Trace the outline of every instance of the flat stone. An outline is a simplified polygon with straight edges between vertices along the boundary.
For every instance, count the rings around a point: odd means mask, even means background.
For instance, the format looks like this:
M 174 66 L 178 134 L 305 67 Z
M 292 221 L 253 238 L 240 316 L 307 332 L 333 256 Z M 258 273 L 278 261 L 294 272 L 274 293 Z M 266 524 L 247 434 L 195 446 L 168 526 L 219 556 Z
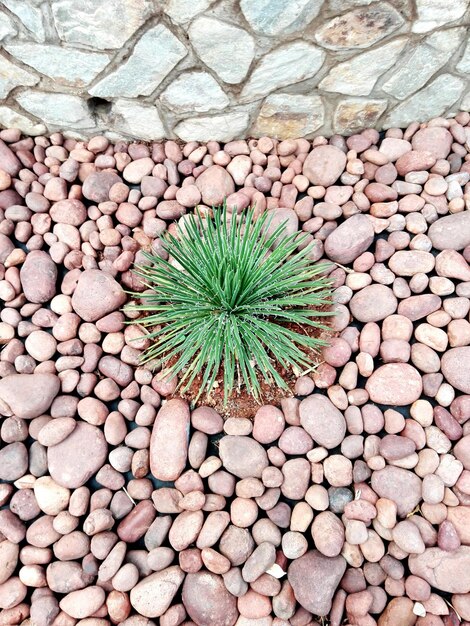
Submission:
M 455 388 L 467 394 L 470 393 L 470 346 L 464 346 L 451 349 L 443 353 L 441 360 L 441 369 L 447 381 Z
M 460 44 L 464 35 L 464 28 L 456 28 L 435 32 L 423 41 L 415 44 L 403 54 L 386 78 L 381 89 L 401 100 L 406 98 L 424 86 L 428 81 L 440 68 L 444 66 Z M 409 72 L 412 67 L 414 72 Z
M 158 24 L 145 32 L 134 47 L 132 52 L 128 59 L 120 64 L 114 71 L 108 74 L 88 91 L 94 96 L 101 97 L 134 97 L 151 94 L 169 73 L 187 54 L 187 49 L 164 24 Z M 158 57 L 158 63 L 154 62 Z
M 229 99 L 214 78 L 208 72 L 198 72 L 192 71 L 179 74 L 160 96 L 160 101 L 173 111 L 177 113 L 193 112 L 202 113 L 214 109 L 224 109 L 229 103 Z
M 374 231 L 371 220 L 365 215 L 358 214 L 352 216 L 340 224 L 327 238 L 325 242 L 325 252 L 330 259 L 342 264 L 349 264 L 367 250 L 372 243 L 374 238 Z
M 311 550 L 291 563 L 288 570 L 288 580 L 292 587 L 296 599 L 302 607 L 315 615 L 326 616 L 331 609 L 333 596 L 346 569 L 346 561 L 341 555 L 333 558 L 327 557 L 316 550 Z
M 317 444 L 328 449 L 334 448 L 340 444 L 344 437 L 346 432 L 346 423 L 342 414 L 325 395 L 313 394 L 304 399 L 299 405 L 300 422 L 303 427 Z
M 20 21 L 26 28 L 29 32 L 29 36 L 33 38 L 34 40 L 42 42 L 45 40 L 45 31 L 42 16 L 41 8 L 25 3 L 21 0 L 2 0 L 2 4 L 18 17 Z
M 112 104 L 109 116 L 110 120 L 110 128 L 118 133 L 122 133 L 134 139 L 142 139 L 148 141 L 157 140 L 166 136 L 166 132 L 156 106 L 147 105 L 122 99 L 117 99 Z
M 315 35 L 317 42 L 328 49 L 337 50 L 356 48 L 365 48 L 371 46 L 398 29 L 403 25 L 405 19 L 391 5 L 385 2 L 379 2 L 370 7 L 361 7 L 334 18 L 318 29 Z
M 187 574 L 182 591 L 182 599 L 189 617 L 199 626 L 211 626 L 216 624 L 220 626 L 233 626 L 238 619 L 237 600 L 225 587 L 222 577 L 204 570 L 199 572 Z
M 397 300 L 392 290 L 385 285 L 373 283 L 356 292 L 350 302 L 350 309 L 353 316 L 360 322 L 376 322 L 382 320 L 396 312 L 397 308 Z
M 469 43 L 468 41 L 460 61 L 457 63 L 456 68 L 457 70 L 463 73 L 469 73 L 470 71 L 470 41 Z
M 80 276 L 75 290 L 72 297 L 72 306 L 76 313 L 84 320 L 88 322 L 92 322 L 99 319 L 121 307 L 126 302 L 126 296 L 122 288 L 113 277 L 99 270 L 85 270 Z
M 61 129 L 68 126 L 77 129 L 92 129 L 96 126 L 95 121 L 92 117 L 85 100 L 77 96 L 61 93 L 53 93 L 30 90 L 21 93 L 14 97 L 17 101 L 26 111 L 39 118 L 49 126 Z
M 188 118 L 180 122 L 174 129 L 175 134 L 184 141 L 195 141 L 206 142 L 211 140 L 223 142 L 227 142 L 244 135 L 249 123 L 249 115 L 247 111 L 238 110 L 221 115 L 205 116 Z
M 408 126 L 412 122 L 419 122 L 440 116 L 459 99 L 465 88 L 465 84 L 462 79 L 450 74 L 441 74 L 429 84 L 393 109 L 387 116 L 383 124 L 384 128 L 396 127 L 400 128 Z
M 422 484 L 420 479 L 415 473 L 408 470 L 393 466 L 387 465 L 384 469 L 372 472 L 371 484 L 372 488 L 379 497 L 389 499 L 396 503 L 399 517 L 404 517 L 413 510 L 421 500 L 421 496 Z
M 0 413 L 7 416 L 14 415 L 22 419 L 31 419 L 43 414 L 49 409 L 54 399 L 57 395 L 60 389 L 60 381 L 58 377 L 50 373 L 38 373 L 34 374 L 14 374 L 0 379 Z
M 370 94 L 379 77 L 394 65 L 407 42 L 406 38 L 400 38 L 373 50 L 359 54 L 349 60 L 335 65 L 320 83 L 319 88 L 327 91 L 356 96 L 365 96 Z
M 77 43 L 104 50 L 109 49 L 120 49 L 123 45 L 145 21 L 150 16 L 154 9 L 153 3 L 149 0 L 103 0 L 98 3 L 91 2 L 83 3 L 78 3 L 74 0 L 56 0 L 51 7 L 55 26 L 61 40 L 72 44 Z
M 188 32 L 190 40 L 201 60 L 225 82 L 231 84 L 240 83 L 246 76 L 254 56 L 255 44 L 253 37 L 245 30 L 241 28 L 209 16 L 201 16 L 192 23 Z M 235 64 L 232 59 L 238 59 Z
M 269 95 L 264 101 L 251 132 L 256 137 L 270 136 L 285 139 L 308 136 L 324 124 L 324 107 L 320 96 L 297 94 L 277 93 Z
M 463 16 L 468 7 L 466 0 L 456 0 L 451 4 L 447 3 L 446 0 L 416 0 L 417 17 L 412 26 L 412 32 L 419 33 L 427 32 L 459 19 Z
M 164 11 L 172 20 L 175 24 L 182 24 L 188 22 L 197 15 L 210 7 L 210 5 L 214 3 L 214 0 L 193 0 L 189 3 L 185 0 L 167 0 L 164 7 Z
M 180 586 L 184 579 L 185 575 L 179 566 L 176 565 L 152 574 L 142 579 L 130 592 L 130 601 L 133 607 L 139 614 L 149 618 L 161 617 L 169 607 Z
M 250 101 L 263 96 L 272 91 L 302 81 L 315 75 L 323 64 L 326 54 L 318 47 L 301 40 L 297 40 L 279 47 L 262 57 L 251 74 L 240 96 L 241 101 Z
M 303 29 L 317 16 L 323 3 L 323 0 L 299 0 L 294 3 L 276 3 L 269 0 L 262 0 L 258 2 L 253 2 L 250 0 L 241 0 L 240 7 L 245 18 L 253 29 L 255 31 L 260 34 L 270 36 L 276 36 L 289 34 L 298 30 Z
M 366 388 L 372 401 L 380 404 L 402 406 L 411 404 L 420 397 L 422 390 L 422 380 L 418 371 L 412 366 L 406 363 L 388 363 L 376 369 L 368 379 L 366 384 Z
M 102 466 L 107 458 L 108 446 L 100 429 L 85 422 L 79 422 L 70 435 L 58 444 L 48 447 L 47 454 L 48 467 L 51 476 L 59 485 L 71 489 L 75 489 L 85 484 Z
M 164 481 L 172 481 L 177 479 L 184 470 L 187 460 L 190 414 L 187 402 L 178 398 L 170 400 L 160 409 L 154 422 L 150 444 L 150 468 L 153 475 L 158 479 Z
M 12 37 L 17 34 L 17 30 L 15 25 L 12 19 L 4 11 L 0 11 L 0 41 L 4 39 Z
M 39 82 L 39 77 L 27 71 L 16 65 L 4 57 L 0 55 L 0 98 L 6 98 L 11 90 L 18 86 L 32 86 Z
M 453 552 L 448 552 L 436 547 L 428 548 L 423 554 L 417 555 L 411 555 L 408 562 L 411 573 L 421 577 L 438 590 L 450 593 L 470 593 L 470 546 L 462 546 Z
M 12 55 L 33 68 L 52 79 L 78 87 L 85 86 L 98 75 L 110 61 L 109 54 L 94 52 L 86 52 L 78 49 L 66 48 L 51 44 L 25 43 L 7 44 L 6 49 Z
M 314 148 L 308 155 L 304 162 L 303 169 L 303 173 L 310 181 L 314 185 L 320 185 L 326 187 L 333 185 L 338 179 L 343 172 L 346 165 L 346 156 L 344 152 L 335 146 L 329 145 L 322 145 Z
M 8 106 L 0 106 L 0 124 L 6 128 L 18 128 L 23 133 L 27 135 L 34 136 L 45 134 L 47 130 L 46 126 L 44 124 L 34 121 L 28 117 L 16 111 L 12 108 Z
M 261 478 L 262 472 L 269 464 L 265 449 L 257 442 L 252 438 L 244 436 L 224 436 L 219 443 L 219 455 L 225 469 L 241 479 L 250 477 Z
M 334 132 L 339 133 L 350 134 L 364 129 L 370 127 L 375 127 L 378 121 L 388 106 L 388 101 L 384 99 L 364 98 L 346 98 L 339 101 L 334 113 L 333 122 Z
M 434 247 L 438 250 L 452 249 L 453 250 L 461 250 L 470 244 L 470 211 L 463 211 L 458 213 L 453 214 L 442 217 L 434 222 L 430 227 L 427 233 Z

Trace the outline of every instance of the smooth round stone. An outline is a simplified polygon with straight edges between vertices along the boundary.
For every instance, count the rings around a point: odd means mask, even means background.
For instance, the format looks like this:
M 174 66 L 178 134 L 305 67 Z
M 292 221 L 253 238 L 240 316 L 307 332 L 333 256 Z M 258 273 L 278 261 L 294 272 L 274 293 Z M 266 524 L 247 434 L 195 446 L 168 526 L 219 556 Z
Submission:
M 304 162 L 303 169 L 303 173 L 313 185 L 319 185 L 325 187 L 333 185 L 343 172 L 346 165 L 346 156 L 344 152 L 335 146 L 329 145 L 323 145 L 314 148 L 308 155 Z
M 220 440 L 219 447 L 219 451 L 220 457 L 225 468 L 234 475 L 242 479 L 252 477 L 261 478 L 263 471 L 269 464 L 265 449 L 257 442 L 253 438 L 242 436 L 231 436 L 227 435 Z
M 81 318 L 87 322 L 93 322 L 101 318 L 122 306 L 126 300 L 126 296 L 120 285 L 113 277 L 106 273 L 99 270 L 91 269 L 81 273 L 76 287 L 72 297 L 72 305 L 75 311 Z
M 346 432 L 346 421 L 341 413 L 326 396 L 318 394 L 314 394 L 304 399 L 300 404 L 299 411 L 301 424 L 306 431 L 311 436 L 315 443 L 328 449 L 334 448 L 340 444 L 344 437 Z
M 406 363 L 388 363 L 375 370 L 367 381 L 366 388 L 372 401 L 380 404 L 402 406 L 411 404 L 420 397 L 422 390 L 422 380 L 418 371 L 412 366 Z
M 237 620 L 238 614 L 236 598 L 228 592 L 221 576 L 203 571 L 205 572 L 189 573 L 186 577 L 182 591 L 182 597 L 184 605 L 190 617 L 196 624 L 201 625 L 217 624 L 221 626 L 233 626 Z
M 420 478 L 411 471 L 397 467 L 387 465 L 384 469 L 372 472 L 371 484 L 372 488 L 379 497 L 389 499 L 396 503 L 398 514 L 404 516 L 411 512 L 421 500 L 422 492 L 422 486 Z
M 366 251 L 373 242 L 374 232 L 371 220 L 366 215 L 358 214 L 351 217 L 338 226 L 327 238 L 325 242 L 325 252 L 330 259 L 342 264 L 349 264 Z
M 434 222 L 430 227 L 427 233 L 432 242 L 434 248 L 438 250 L 444 250 L 448 249 L 455 250 L 461 250 L 470 244 L 470 214 L 467 210 L 454 214 L 442 217 Z
M 372 284 L 357 292 L 352 298 L 350 302 L 350 309 L 355 319 L 361 322 L 376 322 L 382 320 L 396 312 L 397 308 L 397 300 L 393 292 L 389 287 L 379 284 Z
M 262 444 L 268 444 L 277 440 L 281 435 L 284 429 L 285 423 L 284 415 L 280 409 L 270 405 L 266 405 L 259 408 L 254 418 L 253 432 L 252 432 L 254 439 L 255 439 Z
M 23 291 L 28 301 L 35 303 L 44 303 L 50 300 L 56 295 L 57 267 L 51 258 L 46 252 L 39 250 L 32 250 L 26 257 L 20 271 L 20 280 Z
M 404 251 L 406 250 L 399 250 L 392 255 L 388 262 L 389 267 L 397 276 L 413 276 L 418 273 L 428 273 L 433 270 L 435 263 L 434 256 L 428 252 L 416 250 Z
M 467 394 L 470 393 L 470 347 L 464 346 L 450 349 L 443 354 L 441 360 L 441 369 L 447 381 L 455 388 Z
M 354 495 L 351 490 L 345 487 L 330 487 L 328 490 L 329 506 L 330 510 L 334 513 L 338 514 L 342 514 L 347 503 L 353 501 Z

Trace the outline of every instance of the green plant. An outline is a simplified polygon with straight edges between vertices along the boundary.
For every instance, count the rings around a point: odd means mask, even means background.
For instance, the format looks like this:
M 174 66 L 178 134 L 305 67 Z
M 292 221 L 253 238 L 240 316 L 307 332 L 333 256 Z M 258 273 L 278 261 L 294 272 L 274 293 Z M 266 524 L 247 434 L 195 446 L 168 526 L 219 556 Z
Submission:
M 311 328 L 328 328 L 317 319 L 330 313 L 317 308 L 329 303 L 331 281 L 322 275 L 327 266 L 309 261 L 310 244 L 298 250 L 307 235 L 297 233 L 286 235 L 285 224 L 270 228 L 270 213 L 266 212 L 256 219 L 253 209 L 245 210 L 237 219 L 228 214 L 225 207 L 213 209 L 213 217 L 189 214 L 177 237 L 167 233 L 163 244 L 174 263 L 146 252 L 148 263 L 135 269 L 148 290 L 134 296 L 140 300 L 134 307 L 145 315 L 134 321 L 150 329 L 148 337 L 155 341 L 143 354 L 144 361 L 158 359 L 169 365 L 168 374 L 179 375 L 183 393 L 196 381 L 200 382 L 198 397 L 205 389 L 209 394 L 219 376 L 223 376 L 224 402 L 228 399 L 236 384 L 243 382 L 256 398 L 260 397 L 260 377 L 283 388 L 288 387 L 275 366 L 276 361 L 282 368 L 299 370 L 312 369 L 311 351 L 319 349 L 325 342 L 307 331 Z

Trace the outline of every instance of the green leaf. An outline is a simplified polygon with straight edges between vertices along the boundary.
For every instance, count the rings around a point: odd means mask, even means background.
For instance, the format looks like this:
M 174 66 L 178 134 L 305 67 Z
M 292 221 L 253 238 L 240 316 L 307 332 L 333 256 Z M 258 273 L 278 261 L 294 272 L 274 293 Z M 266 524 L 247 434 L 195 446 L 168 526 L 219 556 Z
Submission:
M 131 308 L 143 314 L 130 322 L 146 327 L 152 343 L 142 356 L 144 362 L 160 361 L 170 374 L 179 376 L 181 390 L 186 391 L 197 382 L 199 386 L 197 396 L 211 392 L 219 378 L 223 378 L 224 398 L 226 402 L 235 388 L 244 385 L 258 400 L 261 395 L 260 379 L 286 389 L 286 383 L 276 368 L 276 364 L 287 369 L 312 369 L 311 351 L 319 350 L 326 342 L 308 334 L 308 328 L 329 329 L 321 320 L 332 313 L 324 308 L 331 303 L 331 280 L 324 275 L 331 270 L 331 264 L 313 264 L 308 257 L 311 246 L 298 249 L 308 235 L 296 233 L 287 235 L 285 223 L 271 229 L 272 213 L 268 211 L 256 218 L 252 207 L 238 215 L 229 213 L 225 206 L 213 209 L 211 218 L 198 212 L 185 216 L 183 226 L 178 226 L 177 236 L 167 233 L 163 234 L 163 244 L 169 256 L 168 261 L 150 252 L 144 253 L 145 263 L 134 269 L 147 288 L 145 292 L 133 294 L 135 301 Z

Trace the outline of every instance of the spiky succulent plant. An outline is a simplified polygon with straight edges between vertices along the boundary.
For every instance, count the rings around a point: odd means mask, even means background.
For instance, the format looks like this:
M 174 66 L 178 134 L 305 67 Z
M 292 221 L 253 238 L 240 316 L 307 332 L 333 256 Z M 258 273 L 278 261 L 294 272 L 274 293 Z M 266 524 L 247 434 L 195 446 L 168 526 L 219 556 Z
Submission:
M 315 264 L 309 258 L 310 244 L 299 249 L 307 234 L 287 234 L 285 222 L 276 227 L 270 222 L 272 213 L 266 212 L 257 217 L 253 209 L 248 209 L 237 216 L 229 214 L 225 207 L 213 209 L 212 216 L 189 214 L 175 236 L 166 232 L 163 245 L 169 256 L 168 261 L 156 254 L 146 253 L 147 263 L 136 268 L 136 272 L 147 288 L 145 292 L 137 294 L 135 308 L 143 314 L 135 321 L 149 329 L 148 337 L 153 342 L 144 353 L 143 361 L 160 361 L 169 375 L 179 375 L 181 391 L 187 391 L 196 380 L 199 384 L 198 396 L 205 391 L 209 394 L 220 379 L 223 383 L 225 403 L 236 386 L 244 385 L 258 399 L 261 392 L 260 379 L 283 388 L 288 387 L 278 369 L 301 371 L 312 368 L 312 351 L 317 351 L 325 342 L 311 333 L 312 327 L 327 328 L 320 320 L 329 312 L 319 309 L 330 302 L 330 280 L 324 277 L 325 265 Z

